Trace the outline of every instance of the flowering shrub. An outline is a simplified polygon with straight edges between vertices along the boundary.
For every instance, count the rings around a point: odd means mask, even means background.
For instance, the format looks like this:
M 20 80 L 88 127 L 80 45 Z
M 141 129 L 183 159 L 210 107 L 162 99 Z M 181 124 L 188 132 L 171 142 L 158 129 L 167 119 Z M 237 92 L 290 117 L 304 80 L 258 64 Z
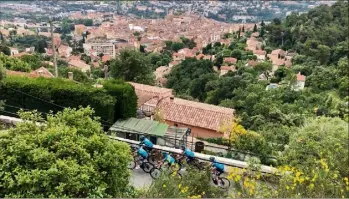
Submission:
M 180 178 L 176 174 L 172 174 L 165 172 L 156 180 L 152 184 L 148 190 L 144 193 L 144 197 L 151 198 L 210 198 L 227 197 L 226 193 L 221 189 L 217 187 L 212 183 L 210 171 L 202 171 L 194 170 L 189 167 L 186 167 L 187 172 Z

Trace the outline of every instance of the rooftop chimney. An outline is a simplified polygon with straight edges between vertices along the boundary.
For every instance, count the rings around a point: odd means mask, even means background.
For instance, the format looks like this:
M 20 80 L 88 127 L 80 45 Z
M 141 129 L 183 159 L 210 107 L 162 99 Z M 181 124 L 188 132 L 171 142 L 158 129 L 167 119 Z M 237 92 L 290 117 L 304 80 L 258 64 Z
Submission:
M 68 78 L 71 80 L 73 80 L 73 72 L 68 72 Z

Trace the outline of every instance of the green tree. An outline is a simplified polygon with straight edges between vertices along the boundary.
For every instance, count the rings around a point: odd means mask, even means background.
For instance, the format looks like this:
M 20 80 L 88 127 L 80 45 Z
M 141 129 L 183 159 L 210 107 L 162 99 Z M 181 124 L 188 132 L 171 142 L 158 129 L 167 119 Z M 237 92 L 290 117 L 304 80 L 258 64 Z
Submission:
M 255 23 L 253 30 L 253 32 L 257 32 L 257 25 Z
M 338 171 L 340 176 L 347 177 L 349 173 L 349 167 L 347 167 L 348 157 L 348 127 L 347 123 L 339 118 L 332 118 L 320 117 L 318 118 L 310 118 L 305 122 L 304 126 L 291 136 L 289 146 L 284 155 L 284 161 L 290 165 L 309 169 L 315 167 L 321 159 L 325 159 L 328 165 L 328 169 L 332 171 Z
M 6 46 L 2 45 L 0 45 L 0 54 L 1 52 L 4 53 L 6 55 L 10 56 L 11 54 L 10 48 Z
M 175 42 L 171 44 L 171 50 L 177 52 L 181 49 L 183 49 L 185 46 L 186 45 L 180 42 Z
M 269 78 L 269 72 L 270 72 L 272 68 L 272 64 L 270 62 L 264 61 L 266 62 L 260 62 L 258 63 L 254 66 L 255 70 L 256 70 L 263 74 L 268 78 Z
M 110 75 L 115 78 L 122 78 L 126 81 L 131 81 L 139 83 L 148 84 L 152 85 L 154 82 L 154 75 L 152 71 L 152 65 L 149 58 L 142 53 L 138 51 L 132 50 L 123 50 L 120 54 L 116 59 L 111 60 L 110 65 L 111 70 L 110 71 Z
M 28 64 L 32 70 L 35 70 L 41 67 L 42 65 L 41 63 L 41 59 L 39 55 L 37 54 L 33 55 L 24 55 L 20 57 L 20 59 Z
M 78 109 L 67 109 L 54 115 L 48 115 L 46 123 L 43 119 L 37 112 L 20 112 L 20 117 L 26 121 L 19 124 L 14 128 L 10 129 L 8 135 L 0 137 L 0 156 L 5 158 L 1 158 L 0 165 L 1 169 L 0 178 L 0 197 L 37 197 L 41 198 L 56 197 L 122 197 L 128 188 L 129 178 L 130 174 L 127 169 L 128 161 L 131 160 L 129 147 L 123 143 L 112 141 L 106 136 L 102 130 L 101 124 L 92 116 L 94 112 L 90 107 Z M 42 122 L 42 126 L 38 126 L 37 122 Z
M 31 68 L 28 63 L 25 62 L 15 57 L 11 57 L 7 56 L 2 53 L 0 53 L 0 62 L 3 66 L 5 68 L 10 70 L 17 71 L 27 72 L 31 71 Z

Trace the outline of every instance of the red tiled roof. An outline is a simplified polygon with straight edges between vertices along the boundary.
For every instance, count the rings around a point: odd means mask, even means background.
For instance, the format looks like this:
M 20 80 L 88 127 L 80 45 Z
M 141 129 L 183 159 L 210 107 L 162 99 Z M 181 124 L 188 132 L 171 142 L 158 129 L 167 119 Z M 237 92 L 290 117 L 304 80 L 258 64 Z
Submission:
M 43 76 L 41 77 L 51 78 L 55 76 L 44 67 L 41 67 L 29 73 L 29 76 L 32 77 L 36 77 Z
M 178 98 L 174 98 L 173 100 L 165 101 L 166 100 L 160 101 L 158 106 L 163 115 L 164 119 L 170 121 L 177 123 L 185 124 L 187 125 L 199 127 L 212 130 L 219 131 L 220 125 L 227 120 L 231 120 L 234 116 L 234 109 L 232 109 L 211 105 L 203 103 L 195 102 Z
M 104 63 L 110 60 L 111 58 L 111 56 L 109 55 L 103 55 L 102 58 L 102 62 L 104 62 Z
M 20 52 L 22 53 L 19 53 L 11 56 L 16 57 L 20 57 L 25 55 L 29 55 L 31 54 L 24 52 Z
M 208 104 L 202 103 L 176 98 L 171 101 L 170 96 L 172 96 L 172 89 L 163 88 L 152 86 L 150 86 L 131 82 L 127 82 L 135 87 L 135 91 L 138 98 L 138 107 L 139 107 L 146 103 L 148 105 L 157 105 L 163 115 L 165 120 L 186 125 L 194 126 L 212 130 L 219 131 L 220 124 L 227 120 L 231 120 L 234 116 L 234 109 L 225 108 Z
M 254 60 L 249 60 L 248 62 L 248 66 L 255 66 L 258 62 Z
M 135 87 L 135 91 L 138 98 L 137 104 L 138 106 L 139 107 L 146 102 L 151 99 L 155 97 L 159 97 L 159 98 L 171 96 L 172 94 L 172 89 L 163 88 L 152 86 L 141 84 L 136 83 L 132 82 L 127 82 L 129 83 L 133 86 Z
M 237 59 L 235 58 L 227 57 L 229 58 L 224 58 L 224 62 L 229 63 L 227 62 L 232 63 L 233 63 L 233 64 L 237 62 Z
M 306 77 L 307 76 L 301 75 L 300 71 L 298 74 L 297 72 L 297 81 L 305 81 Z
M 259 55 L 264 55 L 267 53 L 263 50 L 253 50 L 253 53 Z

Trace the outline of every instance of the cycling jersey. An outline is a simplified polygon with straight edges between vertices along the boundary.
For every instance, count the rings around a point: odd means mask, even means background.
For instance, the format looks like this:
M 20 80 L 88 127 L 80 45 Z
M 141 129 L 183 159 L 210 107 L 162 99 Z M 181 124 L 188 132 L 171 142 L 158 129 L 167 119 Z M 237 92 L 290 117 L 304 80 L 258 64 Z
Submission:
M 145 138 L 142 142 L 141 140 L 141 144 L 144 144 L 146 147 L 151 148 L 153 147 L 153 144 L 149 139 Z
M 175 159 L 170 155 L 166 155 L 164 158 L 164 162 L 168 162 L 170 164 L 174 164 L 175 163 Z
M 184 155 L 187 156 L 185 157 L 194 158 L 195 154 L 194 156 L 194 152 L 190 151 L 192 150 L 186 149 L 184 151 Z
M 139 156 L 144 157 L 142 158 L 147 158 L 148 156 L 147 150 L 146 152 L 143 148 L 139 148 L 137 152 Z
M 224 171 L 224 165 L 215 161 L 214 161 L 212 165 L 213 167 L 217 169 L 217 170 Z

